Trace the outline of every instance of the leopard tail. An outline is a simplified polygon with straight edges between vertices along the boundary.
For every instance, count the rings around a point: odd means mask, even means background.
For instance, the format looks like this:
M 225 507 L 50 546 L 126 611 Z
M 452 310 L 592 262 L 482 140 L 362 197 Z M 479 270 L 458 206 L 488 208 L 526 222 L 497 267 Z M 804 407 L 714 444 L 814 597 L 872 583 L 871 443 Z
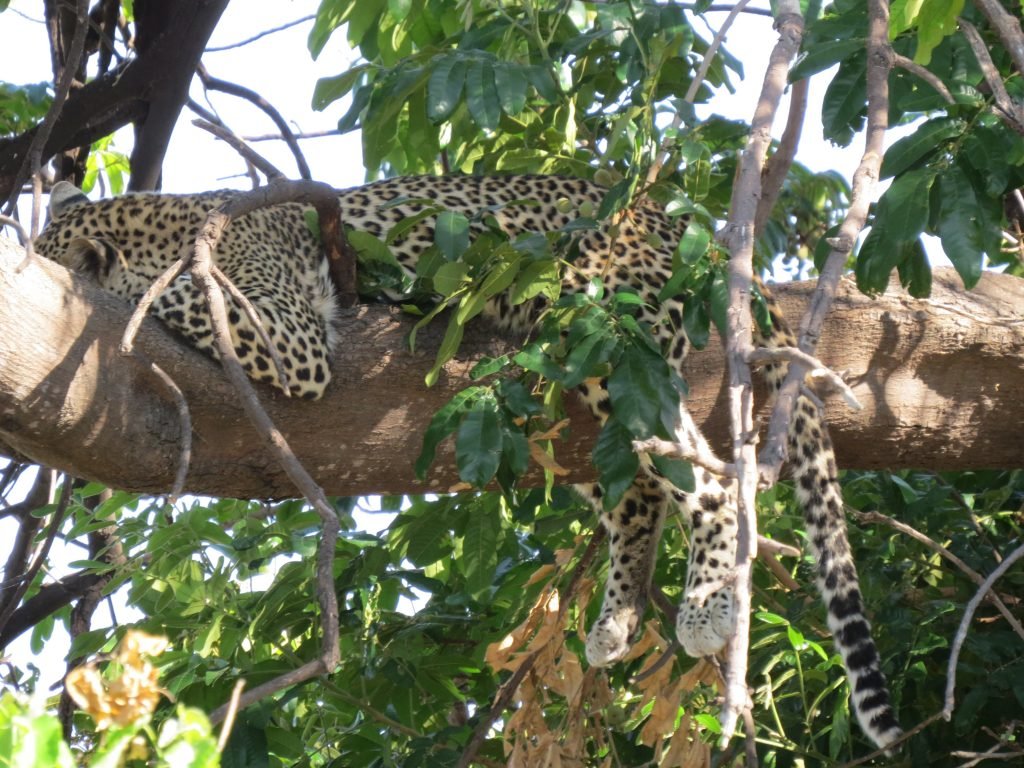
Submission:
M 864 732 L 880 747 L 888 747 L 902 735 L 890 700 L 890 696 L 862 601 L 857 572 L 849 545 L 832 444 L 818 407 L 808 397 L 800 396 L 797 401 L 789 432 L 789 459 L 797 494 L 803 507 L 808 537 L 816 563 L 816 581 L 827 610 L 827 621 L 847 671 L 855 713 Z

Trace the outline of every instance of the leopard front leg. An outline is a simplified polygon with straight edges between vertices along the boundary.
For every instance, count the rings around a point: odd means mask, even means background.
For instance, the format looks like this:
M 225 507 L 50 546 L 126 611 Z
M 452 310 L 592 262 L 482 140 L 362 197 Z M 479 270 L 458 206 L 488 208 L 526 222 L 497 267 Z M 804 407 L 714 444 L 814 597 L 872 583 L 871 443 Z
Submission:
M 694 467 L 694 489 L 691 493 L 673 490 L 673 496 L 678 503 L 684 516 L 690 523 L 690 547 L 685 588 L 677 616 L 676 629 L 678 639 L 688 655 L 695 657 L 713 655 L 723 648 L 734 631 L 736 621 L 734 589 L 728 578 L 735 564 L 737 541 L 737 504 L 733 484 L 727 486 L 713 473 L 706 469 Z M 683 405 L 680 409 L 676 431 L 679 442 L 692 454 L 711 456 L 711 448 Z
M 608 511 L 602 503 L 600 490 L 597 485 L 577 485 L 576 489 L 600 512 L 602 524 L 608 532 L 610 560 L 603 602 L 599 618 L 589 632 L 586 647 L 587 660 L 594 666 L 607 666 L 620 659 L 628 652 L 632 638 L 640 624 L 645 608 L 669 498 L 656 480 L 641 473 L 614 508 Z
M 676 626 L 677 637 L 686 653 L 693 657 L 713 655 L 723 648 L 734 631 L 736 621 L 734 589 L 727 579 L 735 563 L 737 540 L 736 498 L 732 489 L 723 487 L 716 477 L 706 470 L 696 470 L 696 487 L 694 493 L 679 493 L 677 499 L 692 525 L 685 590 L 678 612 Z

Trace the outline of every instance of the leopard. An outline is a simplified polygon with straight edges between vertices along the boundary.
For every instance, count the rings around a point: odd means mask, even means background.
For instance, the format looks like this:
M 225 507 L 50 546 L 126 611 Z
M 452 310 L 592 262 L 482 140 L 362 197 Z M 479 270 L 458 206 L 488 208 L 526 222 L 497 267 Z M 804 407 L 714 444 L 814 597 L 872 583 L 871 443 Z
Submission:
M 692 657 L 713 656 L 723 650 L 736 626 L 735 592 L 730 580 L 737 547 L 737 493 L 734 481 L 695 466 L 693 490 L 680 490 L 643 457 L 636 477 L 619 501 L 607 504 L 599 482 L 576 484 L 575 491 L 593 507 L 607 533 L 609 556 L 602 606 L 588 634 L 584 653 L 590 665 L 604 668 L 625 658 L 638 634 L 647 605 L 662 531 L 670 515 L 677 514 L 690 526 L 688 564 L 675 630 L 681 648 Z M 242 306 L 228 296 L 232 344 L 248 376 L 301 398 L 318 399 L 331 382 L 330 353 L 339 340 L 335 325 L 337 299 L 317 234 L 309 226 L 304 205 L 289 203 L 258 210 L 230 224 L 215 253 L 215 263 L 253 304 L 278 355 L 272 357 Z M 801 393 L 788 428 L 788 461 L 815 563 L 815 580 L 827 612 L 827 622 L 846 668 L 854 712 L 865 734 L 881 748 L 888 748 L 902 736 L 864 606 L 847 534 L 834 449 L 818 399 Z M 400 266 L 413 276 L 419 259 L 434 245 L 437 210 L 474 215 L 486 208 L 491 221 L 509 236 L 561 231 L 581 214 L 599 210 L 608 188 L 586 179 L 544 175 L 484 176 L 404 176 L 337 191 L 345 227 L 383 239 L 400 224 L 403 236 L 388 243 Z M 39 253 L 87 277 L 128 302 L 137 302 L 153 281 L 187 251 L 210 210 L 232 198 L 231 191 L 178 195 L 139 192 L 93 202 L 71 185 L 61 181 L 50 194 L 49 221 L 34 246 Z M 643 199 L 616 215 L 574 232 L 576 257 L 562 267 L 562 294 L 587 292 L 596 278 L 610 296 L 621 290 L 636 292 L 643 301 L 637 314 L 678 375 L 692 345 L 684 329 L 685 293 L 658 298 L 673 274 L 673 253 L 688 223 L 685 216 L 669 216 L 659 204 Z M 208 311 L 188 274 L 181 275 L 155 300 L 150 312 L 197 348 L 216 357 Z M 506 294 L 490 298 L 482 315 L 498 331 L 523 336 L 533 328 L 544 299 L 514 306 Z M 770 290 L 760 284 L 771 322 L 765 327 L 755 322 L 755 343 L 768 349 L 794 347 L 797 342 Z M 707 454 L 713 451 L 683 402 L 679 408 L 675 435 L 686 451 Z M 602 423 L 613 411 L 604 378 L 581 383 L 578 394 Z M 770 393 L 779 390 L 788 370 L 783 362 L 762 367 Z M 282 384 L 277 360 L 288 375 Z

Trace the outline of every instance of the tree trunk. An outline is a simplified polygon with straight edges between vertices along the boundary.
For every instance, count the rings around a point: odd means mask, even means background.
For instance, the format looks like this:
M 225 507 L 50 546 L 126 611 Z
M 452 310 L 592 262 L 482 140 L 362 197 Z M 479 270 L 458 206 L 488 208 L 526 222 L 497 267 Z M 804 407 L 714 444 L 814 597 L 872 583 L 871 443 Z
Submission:
M 819 356 L 836 370 L 846 371 L 864 410 L 852 413 L 837 396 L 826 398 L 840 465 L 847 468 L 926 468 L 939 470 L 1024 467 L 1020 428 L 1024 415 L 1024 280 L 987 273 L 973 292 L 965 293 L 951 270 L 939 270 L 930 300 L 912 300 L 895 289 L 877 299 L 864 298 L 846 283 L 823 333 Z M 152 493 L 169 491 L 179 459 L 181 427 L 171 394 L 139 358 L 119 356 L 118 343 L 132 308 L 89 282 L 40 257 L 18 274 L 23 252 L 9 241 L 0 240 L 0 324 L 9 331 L 0 336 L 0 441 L 32 460 L 122 489 Z M 430 417 L 467 383 L 467 373 L 478 358 L 507 351 L 510 343 L 480 326 L 467 333 L 458 359 L 449 364 L 436 387 L 426 388 L 422 381 L 444 329 L 442 321 L 420 333 L 415 354 L 404 341 L 414 321 L 385 306 L 362 306 L 347 312 L 340 322 L 343 345 L 334 362 L 334 380 L 322 402 L 294 401 L 266 387 L 259 387 L 268 411 L 314 477 L 333 495 L 446 491 L 458 482 L 450 443 L 443 445 L 425 483 L 417 482 L 412 468 Z M 215 496 L 253 498 L 285 497 L 296 493 L 246 421 L 237 399 L 216 363 L 189 348 L 152 319 L 143 324 L 136 349 L 172 375 L 188 401 L 193 423 L 193 446 L 186 490 Z M 717 341 L 688 360 L 689 406 L 715 445 L 725 445 L 727 437 L 722 353 Z M 588 412 L 571 397 L 569 437 L 556 446 L 556 460 L 572 472 L 565 480 L 593 479 L 588 457 L 598 428 Z M 803 282 L 776 288 L 788 317 L 798 318 L 814 286 Z

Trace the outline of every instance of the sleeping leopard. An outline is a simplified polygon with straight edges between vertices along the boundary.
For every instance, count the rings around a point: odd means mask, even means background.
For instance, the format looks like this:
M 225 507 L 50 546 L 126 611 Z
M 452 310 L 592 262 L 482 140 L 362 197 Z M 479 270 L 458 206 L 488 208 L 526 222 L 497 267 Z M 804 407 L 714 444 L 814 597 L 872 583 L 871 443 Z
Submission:
M 720 583 L 735 561 L 737 521 L 734 483 L 697 468 L 693 492 L 681 492 L 644 461 L 634 482 L 616 506 L 606 508 L 599 484 L 582 484 L 575 488 L 594 507 L 609 535 L 610 561 L 602 608 L 587 637 L 586 654 L 591 665 L 608 666 L 626 655 L 645 611 L 661 531 L 669 513 L 678 510 L 691 527 L 691 551 L 676 631 L 683 650 L 697 658 L 722 651 L 736 623 L 732 587 L 720 586 L 702 601 L 694 594 L 701 585 Z M 330 380 L 329 352 L 337 341 L 334 330 L 335 295 L 318 239 L 309 231 L 301 204 L 288 204 L 260 210 L 233 222 L 217 248 L 216 263 L 255 306 L 286 371 L 291 395 L 311 399 L 321 397 Z M 789 429 L 789 461 L 817 566 L 816 581 L 827 608 L 828 622 L 849 675 L 855 712 L 866 735 L 883 748 L 901 736 L 861 599 L 857 575 L 847 538 L 833 450 L 822 414 L 811 398 L 799 397 Z M 231 191 L 178 196 L 141 193 L 92 203 L 72 185 L 61 182 L 51 195 L 49 224 L 34 246 L 41 254 L 95 279 L 101 286 L 130 302 L 137 302 L 153 280 L 189 248 L 208 211 L 230 198 Z M 379 237 L 423 209 L 424 201 L 471 216 L 487 206 L 509 236 L 560 229 L 582 210 L 597 209 L 607 190 L 589 181 L 549 176 L 394 178 L 339 192 L 344 225 Z M 658 301 L 660 289 L 671 278 L 674 248 L 686 226 L 684 217 L 671 218 L 651 202 L 640 202 L 615 223 L 576 233 L 579 255 L 563 275 L 563 293 L 583 292 L 596 276 L 610 295 L 621 289 L 635 290 L 645 301 L 636 319 L 647 323 L 670 364 L 679 372 L 690 345 L 682 326 L 682 296 Z M 209 315 L 188 273 L 177 279 L 155 302 L 151 312 L 203 351 L 215 355 Z M 244 368 L 253 379 L 280 386 L 275 365 L 241 308 L 228 297 L 232 341 Z M 419 256 L 434 244 L 433 216 L 422 218 L 390 247 L 403 268 L 413 273 Z M 513 306 L 505 295 L 490 300 L 483 314 L 500 330 L 524 334 L 536 318 L 536 306 Z M 769 335 L 755 326 L 756 343 L 766 347 L 795 346 L 795 339 L 767 292 L 771 324 Z M 605 420 L 612 407 L 601 382 L 586 382 L 579 390 L 597 418 Z M 710 450 L 686 409 L 679 407 L 677 438 L 689 447 Z M 784 364 L 764 368 L 771 389 L 777 391 L 786 375 Z

